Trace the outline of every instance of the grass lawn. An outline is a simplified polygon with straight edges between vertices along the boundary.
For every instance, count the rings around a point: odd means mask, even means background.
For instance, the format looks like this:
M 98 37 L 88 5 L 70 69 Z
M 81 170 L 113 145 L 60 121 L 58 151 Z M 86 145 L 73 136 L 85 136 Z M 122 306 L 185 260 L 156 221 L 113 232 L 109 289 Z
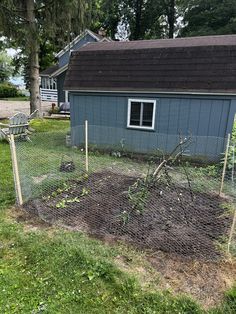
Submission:
M 158 290 L 159 277 L 150 267 L 143 254 L 122 244 L 108 245 L 88 237 L 78 232 L 67 231 L 44 224 L 35 218 L 27 217 L 19 211 L 11 208 L 14 203 L 14 188 L 11 167 L 9 147 L 7 143 L 0 142 L 0 243 L 0 313 L 79 313 L 83 314 L 104 313 L 126 313 L 145 313 L 149 314 L 158 313 L 186 313 L 190 314 L 201 313 L 221 314 L 226 313 L 236 313 L 236 288 L 226 293 L 224 302 L 216 308 L 206 311 L 187 296 L 175 296 L 169 291 Z M 31 126 L 39 133 L 43 131 L 66 131 L 69 127 L 69 121 L 35 120 Z M 125 256 L 132 271 L 128 272 L 121 269 L 115 261 L 119 260 L 120 256 Z M 149 279 L 146 285 L 140 274 L 140 269 L 144 267 L 149 268 Z M 45 159 L 48 154 L 45 150 Z

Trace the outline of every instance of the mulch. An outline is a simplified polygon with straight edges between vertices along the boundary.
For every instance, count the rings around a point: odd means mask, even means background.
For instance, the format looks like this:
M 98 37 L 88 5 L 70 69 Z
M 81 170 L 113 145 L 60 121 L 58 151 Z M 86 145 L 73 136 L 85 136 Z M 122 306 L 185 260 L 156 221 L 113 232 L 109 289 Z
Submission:
M 60 224 L 76 230 L 84 231 L 99 238 L 110 237 L 131 243 L 140 248 L 169 253 L 179 256 L 193 259 L 214 260 L 222 257 L 223 252 L 219 245 L 227 236 L 230 226 L 231 218 L 221 204 L 227 202 L 217 195 L 195 192 L 193 199 L 188 189 L 175 185 L 160 184 L 150 189 L 149 197 L 144 212 L 140 213 L 133 209 L 128 198 L 128 189 L 138 178 L 122 174 L 118 174 L 110 171 L 104 171 L 91 174 L 87 180 L 79 181 L 71 181 L 68 189 L 49 199 L 39 199 L 31 201 L 25 204 L 25 209 L 29 212 L 37 212 L 42 219 L 50 223 Z M 122 218 L 124 211 L 129 213 L 129 220 L 125 223 Z M 56 206 L 63 200 L 70 201 L 64 206 Z M 77 197 L 77 202 L 73 200 Z

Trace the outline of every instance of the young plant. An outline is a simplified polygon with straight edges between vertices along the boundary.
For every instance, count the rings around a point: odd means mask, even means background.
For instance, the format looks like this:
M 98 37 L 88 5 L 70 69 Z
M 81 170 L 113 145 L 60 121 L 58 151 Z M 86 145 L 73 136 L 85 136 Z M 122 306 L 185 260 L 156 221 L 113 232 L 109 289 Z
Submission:
M 67 198 L 66 203 L 79 203 L 80 201 L 81 200 L 77 197 L 76 197 L 72 199 L 68 199 Z
M 64 198 L 63 200 L 56 204 L 56 208 L 66 208 L 66 201 Z
M 89 194 L 89 190 L 83 187 L 81 195 L 81 197 L 85 196 Z
M 183 139 L 181 137 L 179 142 L 172 151 L 167 157 L 163 155 L 163 159 L 150 174 L 150 164 L 149 167 L 148 172 L 145 178 L 139 178 L 133 185 L 129 187 L 128 194 L 128 198 L 131 205 L 137 212 L 141 213 L 145 210 L 150 194 L 150 189 L 156 185 L 156 184 L 161 182 L 164 176 L 169 184 L 171 184 L 171 178 L 169 174 L 169 167 L 174 165 L 174 163 L 182 157 L 186 149 L 191 143 L 191 139 L 192 138 L 188 137 Z M 191 195 L 192 197 L 191 183 L 187 172 L 184 166 L 185 177 L 186 176 Z
M 145 180 L 138 179 L 133 185 L 129 187 L 128 193 L 128 197 L 129 201 L 132 206 L 132 209 L 134 209 L 138 212 L 142 214 L 145 209 L 146 204 L 148 199 L 149 194 L 148 185 L 144 183 L 148 182 Z
M 123 212 L 119 215 L 121 219 L 123 222 L 123 226 L 127 224 L 129 222 L 130 216 L 129 212 L 125 210 L 123 211 L 121 211 Z

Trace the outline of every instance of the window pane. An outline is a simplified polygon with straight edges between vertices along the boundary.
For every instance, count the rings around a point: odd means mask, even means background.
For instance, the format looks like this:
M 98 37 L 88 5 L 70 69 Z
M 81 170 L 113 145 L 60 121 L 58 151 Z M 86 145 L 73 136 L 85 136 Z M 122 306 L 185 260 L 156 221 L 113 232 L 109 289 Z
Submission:
M 142 126 L 145 126 L 152 127 L 153 108 L 153 103 L 143 103 L 143 115 Z
M 140 123 L 140 117 L 141 103 L 139 102 L 131 102 L 131 106 L 130 119 L 130 125 L 138 125 L 139 127 Z

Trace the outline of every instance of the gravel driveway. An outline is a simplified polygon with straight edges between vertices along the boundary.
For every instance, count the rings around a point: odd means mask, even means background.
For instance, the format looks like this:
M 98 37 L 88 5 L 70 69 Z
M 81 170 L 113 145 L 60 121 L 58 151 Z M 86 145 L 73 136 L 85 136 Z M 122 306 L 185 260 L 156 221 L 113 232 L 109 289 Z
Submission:
M 22 112 L 27 114 L 28 116 L 30 112 L 30 102 L 28 101 L 10 101 L 0 100 L 0 119 L 11 117 L 13 115 L 18 112 Z M 42 104 L 43 113 L 46 113 L 51 107 L 52 102 L 47 102 L 43 101 Z

